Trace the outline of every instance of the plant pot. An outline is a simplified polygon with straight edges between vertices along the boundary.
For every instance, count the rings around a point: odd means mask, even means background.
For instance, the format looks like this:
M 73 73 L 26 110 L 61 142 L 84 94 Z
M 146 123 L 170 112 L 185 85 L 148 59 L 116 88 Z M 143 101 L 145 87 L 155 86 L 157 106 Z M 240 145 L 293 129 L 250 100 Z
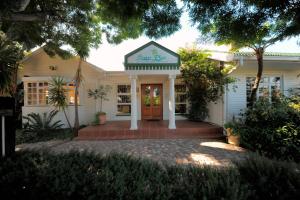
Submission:
M 230 135 L 232 136 L 228 136 L 227 139 L 228 143 L 231 144 L 236 145 L 234 146 L 239 146 L 240 144 L 240 136 L 236 136 Z
M 240 136 L 238 135 L 233 135 L 232 129 L 231 128 L 227 128 L 226 130 L 227 134 L 227 142 L 230 144 L 234 144 L 232 145 L 239 146 L 240 144 Z
M 99 120 L 99 124 L 102 125 L 106 123 L 106 114 L 101 114 L 98 116 Z

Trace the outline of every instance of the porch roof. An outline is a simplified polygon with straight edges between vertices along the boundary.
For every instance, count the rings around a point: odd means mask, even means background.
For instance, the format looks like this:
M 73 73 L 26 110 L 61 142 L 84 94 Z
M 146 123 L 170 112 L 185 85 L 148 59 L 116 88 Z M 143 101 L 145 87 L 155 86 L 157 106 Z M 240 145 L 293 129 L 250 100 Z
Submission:
M 171 71 L 179 72 L 180 64 L 180 56 L 176 53 L 157 43 L 153 41 L 150 42 L 125 55 L 125 71 L 129 72 L 136 71 L 146 72 L 148 71 L 150 73 L 154 71 L 158 71 L 162 72 L 167 73 Z

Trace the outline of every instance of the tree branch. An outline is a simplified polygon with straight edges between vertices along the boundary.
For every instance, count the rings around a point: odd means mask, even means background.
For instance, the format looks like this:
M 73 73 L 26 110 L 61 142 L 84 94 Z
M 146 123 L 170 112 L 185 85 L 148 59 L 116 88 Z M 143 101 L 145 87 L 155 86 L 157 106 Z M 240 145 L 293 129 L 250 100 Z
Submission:
M 11 14 L 10 16 L 2 16 L 0 17 L 0 21 L 4 21 L 21 22 L 27 22 L 40 21 L 44 21 L 46 16 L 45 14 L 24 14 L 19 13 L 15 14 Z

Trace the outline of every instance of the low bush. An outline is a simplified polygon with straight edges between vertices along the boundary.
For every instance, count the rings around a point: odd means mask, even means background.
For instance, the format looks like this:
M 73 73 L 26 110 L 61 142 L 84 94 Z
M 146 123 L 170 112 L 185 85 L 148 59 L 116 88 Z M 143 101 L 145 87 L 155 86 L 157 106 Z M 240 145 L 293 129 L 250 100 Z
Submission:
M 57 139 L 60 140 L 67 139 L 71 139 L 75 136 L 74 135 L 73 131 L 67 128 L 65 129 L 58 129 L 47 132 L 47 134 L 38 134 L 35 132 L 28 132 L 21 130 L 20 129 L 16 131 L 16 144 L 29 143 L 39 142 L 53 140 Z
M 248 108 L 242 116 L 242 120 L 235 124 L 235 128 L 241 137 L 241 145 L 251 150 L 256 151 L 269 157 L 287 160 L 291 159 L 297 162 L 300 162 L 300 112 L 292 106 L 290 98 L 283 98 L 275 103 L 272 103 L 267 100 L 262 99 L 258 101 L 250 108 Z
M 63 154 L 50 154 L 46 152 L 39 153 L 35 152 L 19 152 L 11 158 L 0 158 L 0 195 L 9 199 L 109 199 L 228 199 L 232 200 L 239 199 L 299 199 L 300 195 L 298 191 L 300 187 L 299 165 L 291 163 L 285 164 L 281 162 L 273 161 L 264 158 L 260 159 L 250 157 L 244 163 L 237 163 L 237 167 L 220 168 L 206 167 L 198 167 L 164 166 L 160 165 L 153 161 L 134 158 L 125 155 L 111 154 L 104 157 L 102 156 L 83 152 L 83 153 L 74 152 Z

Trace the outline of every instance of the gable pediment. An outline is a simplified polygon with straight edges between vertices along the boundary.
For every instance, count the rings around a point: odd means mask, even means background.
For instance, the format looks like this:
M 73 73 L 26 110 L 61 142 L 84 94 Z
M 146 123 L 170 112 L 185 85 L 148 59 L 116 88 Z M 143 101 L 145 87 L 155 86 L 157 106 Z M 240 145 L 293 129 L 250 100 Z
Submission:
M 167 66 L 178 69 L 180 64 L 180 59 L 179 55 L 172 51 L 152 41 L 135 50 L 131 52 L 125 56 L 125 69 L 130 69 L 130 67 L 134 66 L 134 67 L 138 66 L 142 67 L 149 66 Z

